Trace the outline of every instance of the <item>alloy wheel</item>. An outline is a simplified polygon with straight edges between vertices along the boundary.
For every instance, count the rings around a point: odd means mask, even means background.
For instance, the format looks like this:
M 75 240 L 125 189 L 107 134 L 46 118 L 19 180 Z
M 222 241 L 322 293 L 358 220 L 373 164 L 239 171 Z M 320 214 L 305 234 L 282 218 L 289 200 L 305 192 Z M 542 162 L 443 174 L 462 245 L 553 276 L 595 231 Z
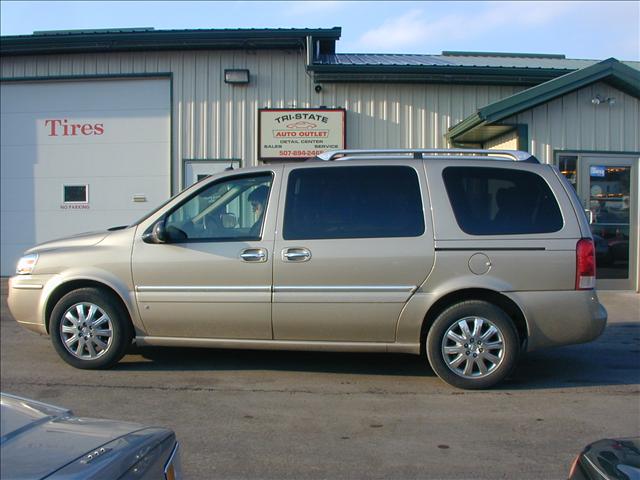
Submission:
M 112 321 L 102 308 L 95 304 L 87 302 L 81 302 L 73 305 L 66 310 L 60 323 L 60 337 L 66 350 L 75 357 L 82 360 L 91 360 L 99 358 L 107 352 L 112 342 L 113 334 L 113 328 Z
M 499 328 L 492 322 L 485 318 L 474 316 L 462 318 L 454 322 L 446 331 L 442 340 L 442 354 L 448 368 L 461 377 L 475 379 L 485 377 L 494 371 L 501 363 L 504 357 L 505 348 L 503 335 Z

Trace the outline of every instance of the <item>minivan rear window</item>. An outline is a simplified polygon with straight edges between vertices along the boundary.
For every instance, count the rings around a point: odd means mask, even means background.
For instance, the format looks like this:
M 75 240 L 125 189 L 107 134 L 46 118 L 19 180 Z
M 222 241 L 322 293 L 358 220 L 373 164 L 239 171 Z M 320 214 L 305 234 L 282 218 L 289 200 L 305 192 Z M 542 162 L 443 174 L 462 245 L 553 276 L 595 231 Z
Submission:
M 563 226 L 563 218 L 556 199 L 545 180 L 535 173 L 511 169 L 478 167 L 446 167 L 443 172 L 445 186 L 457 223 L 464 232 L 473 235 L 497 235 L 520 234 L 549 233 L 559 231 Z
M 328 168 L 302 168 L 294 170 L 289 174 L 284 217 L 283 236 L 285 240 L 396 237 L 413 237 L 422 235 L 425 229 L 424 216 L 417 173 L 414 169 L 404 166 L 337 166 Z

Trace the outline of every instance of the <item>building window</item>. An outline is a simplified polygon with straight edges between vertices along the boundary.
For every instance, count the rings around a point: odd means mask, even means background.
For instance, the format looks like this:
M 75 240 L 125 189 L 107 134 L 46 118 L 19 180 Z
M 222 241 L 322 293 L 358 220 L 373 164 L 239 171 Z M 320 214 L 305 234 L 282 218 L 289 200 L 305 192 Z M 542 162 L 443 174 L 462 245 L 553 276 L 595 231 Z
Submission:
M 88 192 L 88 185 L 64 185 L 63 190 L 63 199 L 64 203 L 89 203 Z
M 286 240 L 407 237 L 421 236 L 425 230 L 424 215 L 418 177 L 414 169 L 402 166 L 375 166 L 365 167 L 303 168 L 293 170 L 289 175 L 282 237 Z

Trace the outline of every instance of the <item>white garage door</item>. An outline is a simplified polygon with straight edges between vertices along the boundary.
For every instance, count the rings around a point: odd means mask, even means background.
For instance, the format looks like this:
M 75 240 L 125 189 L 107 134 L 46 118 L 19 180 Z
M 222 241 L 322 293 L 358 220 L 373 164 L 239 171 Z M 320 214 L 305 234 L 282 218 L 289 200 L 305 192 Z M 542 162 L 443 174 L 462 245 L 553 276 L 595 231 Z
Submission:
M 78 233 L 129 224 L 170 196 L 170 83 L 168 79 L 55 81 L 4 83 L 0 85 L 1 124 L 0 156 L 1 172 L 1 275 L 12 275 L 17 260 L 24 250 L 37 243 Z

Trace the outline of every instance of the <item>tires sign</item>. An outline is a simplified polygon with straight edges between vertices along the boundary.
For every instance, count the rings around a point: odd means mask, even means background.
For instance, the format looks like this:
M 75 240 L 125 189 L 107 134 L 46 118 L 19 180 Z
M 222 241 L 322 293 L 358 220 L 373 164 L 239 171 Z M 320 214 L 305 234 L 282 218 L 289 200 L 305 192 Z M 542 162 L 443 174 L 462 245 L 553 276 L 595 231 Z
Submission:
M 327 151 L 338 150 L 346 148 L 346 111 L 342 109 L 259 109 L 259 150 L 258 154 L 259 160 L 266 161 L 272 160 L 303 159 L 315 156 Z

